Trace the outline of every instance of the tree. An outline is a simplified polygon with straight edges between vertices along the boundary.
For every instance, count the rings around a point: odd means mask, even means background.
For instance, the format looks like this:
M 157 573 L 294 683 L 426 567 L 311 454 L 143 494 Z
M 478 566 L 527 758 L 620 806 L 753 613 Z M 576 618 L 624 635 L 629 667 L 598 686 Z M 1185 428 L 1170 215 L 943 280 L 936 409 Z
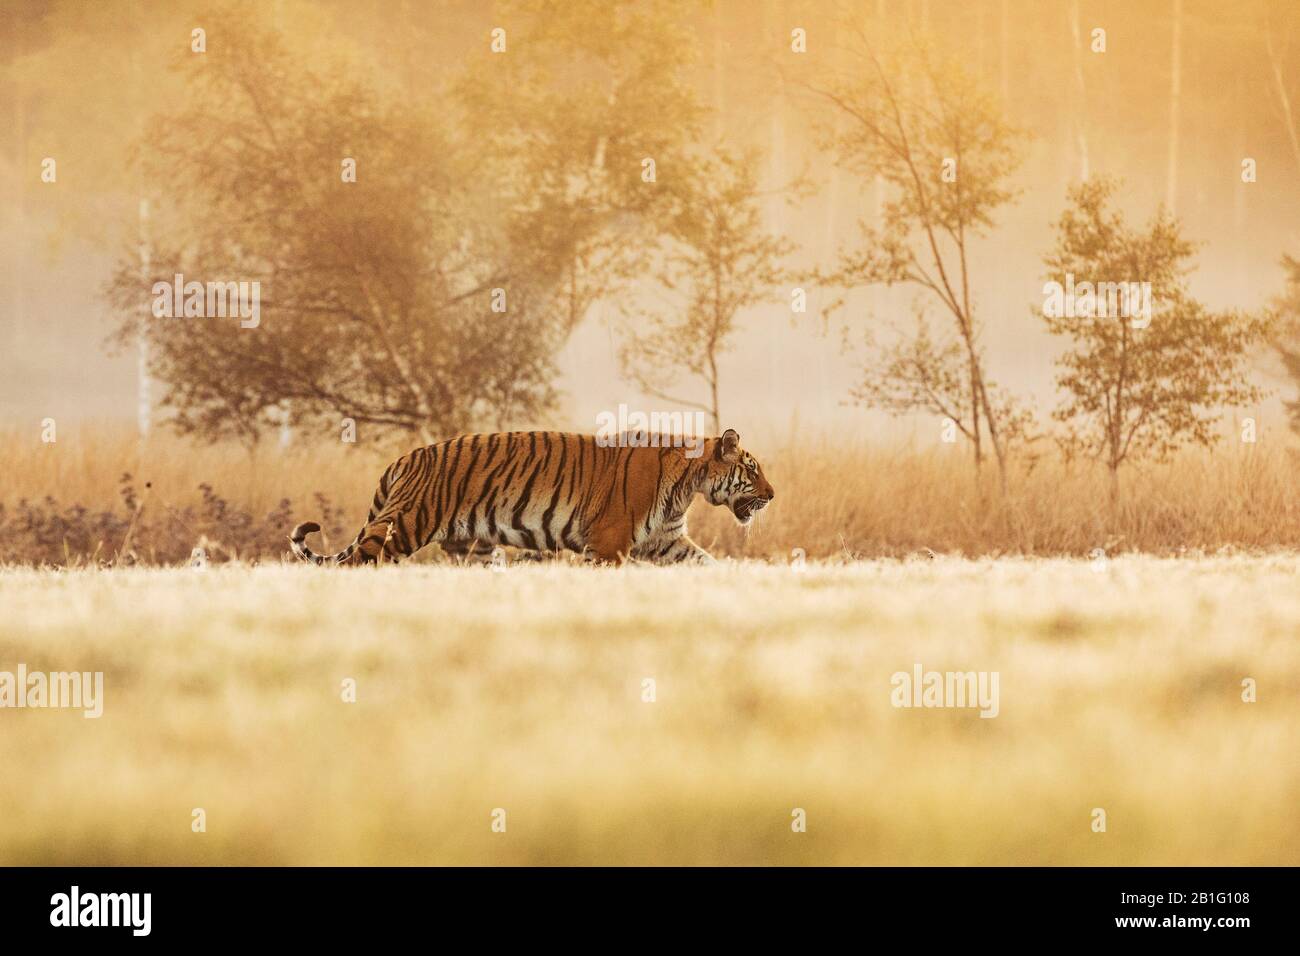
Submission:
M 190 78 L 191 99 L 178 115 L 156 117 L 139 149 L 141 162 L 171 215 L 153 236 L 153 280 L 260 282 L 262 318 L 256 329 L 214 318 L 157 319 L 148 324 L 151 364 L 179 429 L 211 439 L 231 435 L 250 441 L 285 420 L 336 429 L 349 418 L 373 437 L 399 430 L 432 442 L 437 436 L 538 418 L 554 407 L 554 357 L 594 299 L 618 291 L 656 214 L 657 194 L 640 183 L 640 146 L 649 141 L 665 162 L 692 133 L 696 110 L 680 74 L 687 53 L 662 54 L 662 37 L 620 6 L 572 5 L 564 18 L 546 18 L 551 3 L 536 2 L 536 21 L 519 14 L 513 48 L 498 57 L 485 52 L 478 83 L 459 82 L 421 102 L 405 102 L 355 80 L 345 64 L 314 64 L 279 33 L 230 17 L 214 20 L 208 35 L 218 37 Z M 136 336 L 142 296 L 138 260 L 128 257 L 113 276 L 112 293 L 123 317 L 118 339 Z M 562 63 L 584 72 L 590 58 L 615 65 L 590 82 L 566 88 L 547 67 Z M 594 40 L 572 20 L 584 11 L 621 21 Z M 650 114 L 629 104 L 642 101 L 640 82 L 663 92 Z M 534 45 L 521 41 L 531 21 L 542 35 Z M 628 133 L 628 120 L 644 122 L 638 138 Z M 509 88 L 487 105 L 484 90 Z
M 792 274 L 781 263 L 794 249 L 793 242 L 767 234 L 762 222 L 762 193 L 757 184 L 759 157 L 755 150 L 736 154 L 720 148 L 713 156 L 694 161 L 688 174 L 671 187 L 677 191 L 677 201 L 665 227 L 664 250 L 654 274 L 661 287 L 670 294 L 672 305 L 667 312 L 636 315 L 636 326 L 625 335 L 620 355 L 624 373 L 648 394 L 682 406 L 703 410 L 711 416 L 715 435 L 720 432 L 718 359 L 729 348 L 740 311 L 776 299 L 775 288 Z M 704 385 L 707 395 L 704 400 L 676 397 L 670 392 L 683 370 Z
M 494 7 L 500 21 L 515 24 L 508 55 L 482 59 L 454 84 L 454 96 L 471 127 L 466 133 L 479 161 L 496 165 L 515 186 L 499 203 L 518 212 L 530 246 L 547 250 L 560 267 L 560 317 L 570 332 L 597 299 L 616 300 L 643 271 L 666 217 L 671 215 L 673 194 L 642 178 L 646 159 L 668 173 L 687 164 L 690 146 L 698 141 L 705 112 L 688 77 L 695 64 L 695 38 L 688 24 L 690 6 L 683 0 L 509 0 Z M 534 215 L 538 210 L 553 210 L 550 219 Z
M 864 366 L 861 380 L 849 393 L 855 402 L 899 415 L 922 411 L 951 422 L 952 432 L 974 442 L 971 431 L 973 416 L 964 345 L 958 337 L 950 333 L 936 332 L 923 308 L 914 305 L 911 333 L 901 332 L 882 344 L 868 332 L 864 342 L 876 358 Z M 989 383 L 990 411 L 1004 449 L 1024 454 L 1026 448 L 1040 438 L 1034 412 Z
M 1285 402 L 1293 430 L 1300 433 L 1300 259 L 1284 254 L 1282 264 L 1287 273 L 1285 292 L 1273 303 L 1272 342 L 1282 361 L 1287 373 L 1297 387 L 1297 397 Z
M 854 26 L 845 28 L 858 39 L 855 54 L 861 65 L 851 76 L 806 86 L 815 98 L 848 122 L 823 130 L 823 140 L 836 162 L 866 180 L 880 175 L 893 195 L 884 203 L 878 225 L 862 222 L 859 246 L 842 253 L 837 268 L 818 277 L 826 284 L 849 288 L 873 284 L 913 284 L 935 297 L 950 320 L 960 357 L 966 397 L 960 404 L 963 434 L 970 439 L 977 471 L 984 461 L 985 437 L 995 454 L 1004 488 L 1006 450 L 980 344 L 980 325 L 973 308 L 968 252 L 972 241 L 993 223 L 993 213 L 1014 197 L 1006 181 L 1018 164 L 1018 133 L 1002 119 L 999 108 L 954 59 L 941 59 L 915 40 L 890 51 L 877 50 Z M 866 370 L 868 379 L 891 365 L 906 376 L 913 367 L 886 353 L 879 368 Z M 904 350 L 930 347 L 928 333 L 918 329 Z M 903 378 L 901 395 L 923 393 L 924 383 Z
M 1162 459 L 1184 444 L 1212 445 L 1216 408 L 1253 404 L 1263 397 L 1262 390 L 1247 381 L 1245 364 L 1251 348 L 1262 341 L 1270 325 L 1265 317 L 1233 311 L 1213 312 L 1190 296 L 1186 282 L 1195 245 L 1182 237 L 1179 223 L 1162 205 L 1143 229 L 1133 229 L 1109 204 L 1118 186 L 1112 179 L 1094 179 L 1069 192 L 1070 204 L 1056 224 L 1057 245 L 1045 258 L 1050 289 L 1078 289 L 1077 300 L 1063 308 L 1050 305 L 1042 311 L 1049 332 L 1070 339 L 1069 348 L 1056 360 L 1061 371 L 1056 381 L 1067 397 L 1052 416 L 1069 427 L 1066 446 L 1103 459 L 1111 475 L 1112 500 L 1118 502 L 1120 465 L 1139 454 Z

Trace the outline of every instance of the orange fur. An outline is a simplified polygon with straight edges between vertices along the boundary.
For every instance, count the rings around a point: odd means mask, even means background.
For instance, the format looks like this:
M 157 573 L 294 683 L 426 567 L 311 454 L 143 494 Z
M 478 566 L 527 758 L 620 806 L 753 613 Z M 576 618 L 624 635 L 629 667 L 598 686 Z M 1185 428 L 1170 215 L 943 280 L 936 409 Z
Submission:
M 601 561 L 619 563 L 630 557 L 665 563 L 686 560 L 708 560 L 708 555 L 686 536 L 685 511 L 696 494 L 703 493 L 713 504 L 730 506 L 738 520 L 746 520 L 773 498 L 773 491 L 756 460 L 739 448 L 739 436 L 729 429 L 722 437 L 703 440 L 694 459 L 686 447 L 651 447 L 643 435 L 635 448 L 605 444 L 594 436 L 549 432 L 520 432 L 465 436 L 414 450 L 392 463 L 381 478 L 366 525 L 344 551 L 332 556 L 316 555 L 305 546 L 305 535 L 320 529 L 313 522 L 297 526 L 290 537 L 295 555 L 316 563 L 358 564 L 400 559 L 435 541 L 452 553 L 478 551 L 480 545 L 507 545 L 538 551 L 575 550 Z

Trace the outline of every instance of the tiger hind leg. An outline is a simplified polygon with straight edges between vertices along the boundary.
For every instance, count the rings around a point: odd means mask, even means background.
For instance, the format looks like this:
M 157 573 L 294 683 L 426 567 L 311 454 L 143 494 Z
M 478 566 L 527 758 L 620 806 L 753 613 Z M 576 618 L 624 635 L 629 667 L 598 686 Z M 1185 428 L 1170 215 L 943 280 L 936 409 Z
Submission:
M 360 534 L 349 557 L 340 563 L 348 565 L 395 563 L 410 555 L 416 550 L 398 515 L 381 515 L 367 524 Z

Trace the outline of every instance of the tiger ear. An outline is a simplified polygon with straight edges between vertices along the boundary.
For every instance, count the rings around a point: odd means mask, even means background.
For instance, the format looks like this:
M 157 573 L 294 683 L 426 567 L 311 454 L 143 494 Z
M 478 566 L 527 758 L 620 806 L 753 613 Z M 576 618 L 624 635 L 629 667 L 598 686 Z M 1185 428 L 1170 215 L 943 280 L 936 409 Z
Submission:
M 740 437 L 734 429 L 727 429 L 718 441 L 715 447 L 715 458 L 726 463 L 734 463 L 739 459 Z

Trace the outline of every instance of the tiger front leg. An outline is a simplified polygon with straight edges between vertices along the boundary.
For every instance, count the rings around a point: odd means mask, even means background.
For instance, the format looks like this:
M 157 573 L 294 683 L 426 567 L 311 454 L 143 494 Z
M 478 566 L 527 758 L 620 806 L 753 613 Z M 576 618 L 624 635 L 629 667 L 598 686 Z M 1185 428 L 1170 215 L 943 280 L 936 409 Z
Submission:
M 706 565 L 716 563 L 715 559 L 686 535 L 683 534 L 674 538 L 654 540 L 639 548 L 634 556 L 660 565 L 668 565 L 682 563 L 689 563 Z

